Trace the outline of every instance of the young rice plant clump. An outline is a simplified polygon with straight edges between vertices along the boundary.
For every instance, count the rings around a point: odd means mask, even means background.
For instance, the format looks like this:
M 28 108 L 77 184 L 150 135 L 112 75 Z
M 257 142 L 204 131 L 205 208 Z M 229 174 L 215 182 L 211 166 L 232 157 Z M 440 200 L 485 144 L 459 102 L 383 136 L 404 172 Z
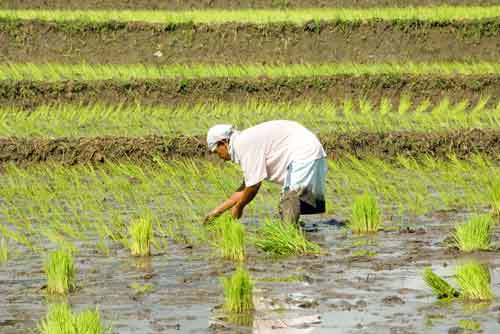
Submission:
M 223 279 L 225 302 L 224 307 L 225 311 L 232 313 L 245 313 L 254 310 L 253 297 L 253 283 L 248 272 L 243 268 L 239 267 L 232 277 Z
M 352 207 L 352 217 L 349 225 L 353 233 L 363 234 L 364 233 L 374 233 L 378 231 L 381 225 L 381 217 L 379 209 L 376 200 L 375 196 L 368 193 L 366 193 L 361 196 L 355 199 L 354 203 Z
M 46 260 L 44 268 L 47 276 L 47 292 L 50 294 L 65 294 L 76 288 L 75 279 L 76 273 L 73 256 L 68 250 L 62 249 L 58 249 L 49 254 L 48 258 Z
M 426 283 L 433 291 L 436 295 L 438 299 L 443 299 L 454 298 L 459 297 L 460 293 L 447 282 L 442 278 L 433 272 L 430 268 L 426 268 L 423 274 L 423 278 Z
M 218 220 L 216 227 L 217 240 L 216 243 L 220 250 L 222 257 L 230 260 L 239 261 L 244 261 L 245 257 L 245 230 L 242 224 L 234 220 L 228 215 L 224 215 Z
M 321 252 L 319 245 L 307 240 L 303 232 L 296 225 L 279 221 L 266 220 L 260 229 L 258 238 L 256 242 L 256 246 L 266 252 L 276 255 L 281 256 L 298 255 L 317 254 Z
M 491 288 L 491 278 L 490 273 L 487 267 L 476 262 L 469 262 L 458 267 L 455 274 L 456 279 L 461 288 L 463 299 L 471 301 L 489 301 L 494 297 Z
M 150 247 L 153 236 L 152 225 L 152 220 L 146 217 L 141 217 L 132 223 L 129 230 L 131 238 L 131 242 L 130 246 L 131 252 L 133 256 L 148 256 L 151 254 Z
M 46 317 L 39 323 L 38 328 L 42 334 L 102 334 L 106 332 L 105 330 L 98 310 L 86 310 L 78 314 L 74 314 L 71 310 L 68 304 L 56 304 L 50 305 Z
M 456 245 L 462 252 L 469 252 L 479 250 L 488 250 L 491 246 L 493 219 L 488 215 L 478 215 L 473 217 L 466 223 L 456 226 L 453 238 Z
M 1 237 L 0 242 L 0 264 L 2 264 L 8 261 L 9 256 L 9 252 L 8 245 L 5 239 Z

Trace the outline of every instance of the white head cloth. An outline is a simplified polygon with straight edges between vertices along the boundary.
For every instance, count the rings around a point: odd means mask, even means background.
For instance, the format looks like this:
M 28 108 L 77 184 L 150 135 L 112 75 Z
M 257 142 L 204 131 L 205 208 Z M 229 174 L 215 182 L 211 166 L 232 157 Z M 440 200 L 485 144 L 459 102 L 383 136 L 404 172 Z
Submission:
M 217 147 L 217 143 L 224 140 L 229 140 L 235 131 L 234 127 L 229 124 L 219 124 L 212 127 L 208 130 L 207 137 L 207 143 L 208 149 L 213 153 Z

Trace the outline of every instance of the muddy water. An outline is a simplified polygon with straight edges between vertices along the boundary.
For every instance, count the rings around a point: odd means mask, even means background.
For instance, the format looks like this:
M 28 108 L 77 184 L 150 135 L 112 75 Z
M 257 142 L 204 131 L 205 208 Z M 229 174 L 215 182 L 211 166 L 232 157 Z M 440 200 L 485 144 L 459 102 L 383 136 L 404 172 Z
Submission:
M 111 247 L 111 256 L 103 256 L 83 245 L 77 259 L 79 289 L 67 298 L 75 310 L 98 306 L 106 321 L 114 325 L 114 333 L 388 333 L 460 333 L 457 328 L 460 320 L 472 319 L 480 323 L 484 333 L 498 333 L 500 326 L 500 302 L 496 298 L 491 304 L 475 309 L 458 301 L 448 305 L 439 305 L 421 279 L 423 267 L 431 265 L 436 272 L 454 281 L 452 277 L 456 264 L 467 257 L 446 249 L 443 241 L 457 215 L 442 214 L 421 218 L 415 225 L 424 228 L 411 228 L 400 231 L 389 225 L 386 231 L 369 238 L 352 236 L 335 224 L 317 223 L 318 231 L 308 234 L 328 251 L 329 255 L 276 260 L 267 258 L 251 249 L 247 265 L 255 281 L 254 299 L 258 310 L 245 327 L 229 323 L 218 307 L 224 301 L 220 278 L 233 272 L 233 264 L 218 260 L 210 248 L 171 243 L 165 253 L 155 253 L 148 262 L 132 258 L 118 246 Z M 44 281 L 41 257 L 23 251 L 0 270 L 0 334 L 28 333 L 45 314 L 47 302 L 43 291 Z M 497 252 L 484 252 L 472 256 L 489 265 L 492 274 L 494 294 L 500 296 L 499 260 Z M 153 291 L 142 294 L 129 287 L 132 283 L 151 284 Z M 360 251 L 376 252 L 371 256 L 355 256 Z M 288 278 L 289 282 L 279 282 L 279 278 Z M 500 237 L 500 231 L 497 227 L 496 240 Z

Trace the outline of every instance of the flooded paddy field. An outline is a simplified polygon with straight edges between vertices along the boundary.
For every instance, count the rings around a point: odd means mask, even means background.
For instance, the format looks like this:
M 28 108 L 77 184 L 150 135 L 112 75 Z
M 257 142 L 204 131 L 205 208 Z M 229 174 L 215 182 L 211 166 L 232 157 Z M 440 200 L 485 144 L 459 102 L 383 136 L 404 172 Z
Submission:
M 0 2 L 0 333 L 69 334 L 193 333 L 320 334 L 499 333 L 500 324 L 500 154 L 500 64 L 498 60 L 500 3 L 492 0 L 417 1 L 275 0 L 230 1 L 224 0 L 55 1 L 25 0 Z M 265 182 L 239 222 L 224 215 L 205 225 L 206 215 L 241 184 L 242 172 L 234 163 L 222 163 L 207 151 L 207 129 L 218 123 L 231 124 L 240 130 L 278 118 L 297 121 L 315 133 L 327 152 L 326 214 L 302 217 L 300 228 L 280 222 L 278 212 L 281 186 Z
M 495 163 L 478 156 L 475 160 L 448 162 L 430 159 L 426 164 L 412 160 L 400 160 L 400 165 L 376 159 L 366 161 L 353 159 L 330 163 L 328 214 L 306 217 L 304 229 L 308 238 L 321 246 L 323 254 L 274 258 L 255 248 L 254 241 L 258 228 L 267 217 L 275 216 L 279 189 L 275 186 L 265 187 L 243 223 L 247 230 L 247 254 L 244 264 L 255 284 L 253 297 L 256 311 L 250 315 L 232 318 L 220 308 L 224 301 L 222 278 L 231 274 L 238 264 L 221 258 L 207 228 L 201 225 L 202 214 L 238 182 L 238 170 L 232 166 L 220 166 L 206 161 L 160 162 L 156 165 L 113 164 L 103 167 L 82 166 L 78 167 L 36 166 L 25 168 L 7 166 L 2 176 L 0 214 L 2 233 L 8 239 L 9 257 L 0 267 L 0 292 L 5 301 L 0 308 L 0 327 L 2 334 L 32 331 L 46 314 L 48 304 L 67 300 L 77 310 L 98 306 L 103 319 L 113 326 L 114 333 L 164 333 L 174 332 L 197 333 L 330 333 L 334 331 L 345 333 L 427 333 L 460 332 L 460 320 L 471 320 L 479 322 L 484 333 L 494 333 L 500 319 L 500 305 L 497 297 L 487 303 L 457 301 L 440 302 L 422 278 L 423 269 L 429 267 L 452 283 L 456 267 L 472 258 L 487 266 L 491 274 L 491 287 L 496 297 L 500 292 L 498 248 L 499 227 L 494 225 L 492 250 L 463 254 L 451 245 L 450 238 L 455 226 L 474 214 L 488 212 L 495 199 L 491 176 L 498 168 Z M 46 253 L 58 247 L 73 249 L 77 271 L 75 291 L 63 297 L 49 296 L 46 291 L 47 280 L 43 267 Z M 346 224 L 350 217 L 350 205 L 355 194 L 369 189 L 376 194 L 383 213 L 383 228 L 377 234 L 354 235 Z M 127 227 L 131 220 L 147 211 L 154 216 L 154 243 L 151 257 L 132 257 L 127 247 L 128 240 Z M 223 174 L 227 176 L 224 184 L 212 184 Z

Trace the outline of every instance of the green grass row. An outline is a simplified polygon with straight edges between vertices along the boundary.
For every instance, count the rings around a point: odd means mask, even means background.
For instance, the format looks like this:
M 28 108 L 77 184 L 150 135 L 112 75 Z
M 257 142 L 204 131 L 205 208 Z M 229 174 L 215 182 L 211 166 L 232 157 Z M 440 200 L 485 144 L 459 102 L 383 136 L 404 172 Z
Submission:
M 473 104 L 466 100 L 453 103 L 445 97 L 438 103 L 432 103 L 427 100 L 414 102 L 410 96 L 403 96 L 398 104 L 394 104 L 388 99 L 384 99 L 376 105 L 368 99 L 345 100 L 341 103 L 326 102 L 320 103 L 305 102 L 301 103 L 270 103 L 254 101 L 243 103 L 215 103 L 173 107 L 131 106 L 109 106 L 98 104 L 92 106 L 72 105 L 48 105 L 40 107 L 29 113 L 15 108 L 0 108 L 0 137 L 41 137 L 45 138 L 68 137 L 90 137 L 106 135 L 119 136 L 142 136 L 149 135 L 172 136 L 180 134 L 191 135 L 205 135 L 206 130 L 215 123 L 230 123 L 242 129 L 273 119 L 288 119 L 298 121 L 317 133 L 346 133 L 358 131 L 381 132 L 408 130 L 425 132 L 430 131 L 469 128 L 481 128 L 500 129 L 500 104 L 495 108 L 487 107 L 488 97 Z
M 53 245 L 77 251 L 80 247 L 88 247 L 106 254 L 113 252 L 111 245 L 116 242 L 129 249 L 129 223 L 139 217 L 150 216 L 155 238 L 151 245 L 156 252 L 168 246 L 167 240 L 197 244 L 207 244 L 207 237 L 201 223 L 205 214 L 236 189 L 241 181 L 241 171 L 233 164 L 218 164 L 197 160 L 157 161 L 153 165 L 121 164 L 107 163 L 99 167 L 84 165 L 71 168 L 52 164 L 23 168 L 7 165 L 0 180 L 0 217 L 0 239 L 5 238 L 10 245 L 23 245 L 35 251 L 41 251 Z M 374 194 L 384 217 L 384 226 L 396 226 L 402 222 L 415 222 L 415 217 L 441 209 L 462 209 L 478 211 L 500 208 L 500 166 L 484 157 L 477 156 L 467 161 L 452 159 L 448 161 L 431 158 L 418 161 L 401 157 L 395 164 L 377 159 L 360 160 L 355 158 L 329 161 L 326 194 L 328 212 L 350 218 L 352 203 L 357 196 L 364 193 Z M 254 202 L 246 210 L 246 216 L 268 219 L 276 215 L 280 189 L 277 185 L 266 183 Z
M 275 9 L 205 10 L 170 11 L 139 10 L 135 11 L 127 10 L 118 11 L 114 10 L 0 10 L 0 18 L 11 20 L 35 20 L 58 21 L 109 22 L 109 21 L 128 22 L 166 23 L 178 24 L 185 23 L 218 24 L 231 22 L 261 24 L 286 22 L 298 24 L 302 24 L 313 20 L 318 21 L 364 21 L 377 19 L 382 20 L 418 20 L 438 22 L 456 20 L 476 20 L 500 17 L 500 6 L 437 6 L 435 7 L 379 8 L 356 9 L 352 8 L 319 8 L 283 10 Z
M 452 63 L 410 63 L 400 64 L 392 63 L 370 64 L 339 63 L 335 64 L 306 64 L 284 65 L 260 65 L 256 64 L 240 65 L 211 65 L 207 64 L 185 65 L 180 64 L 160 66 L 137 64 L 121 65 L 97 64 L 77 64 L 71 65 L 59 64 L 7 63 L 0 64 L 0 80 L 14 80 L 50 81 L 81 80 L 85 81 L 102 80 L 116 80 L 125 81 L 137 79 L 183 79 L 206 78 L 253 78 L 310 77 L 347 75 L 351 76 L 372 75 L 392 75 L 396 76 L 411 75 L 441 75 L 445 76 L 460 75 L 500 75 L 500 63 L 490 63 L 486 62 L 470 63 L 450 62 Z

